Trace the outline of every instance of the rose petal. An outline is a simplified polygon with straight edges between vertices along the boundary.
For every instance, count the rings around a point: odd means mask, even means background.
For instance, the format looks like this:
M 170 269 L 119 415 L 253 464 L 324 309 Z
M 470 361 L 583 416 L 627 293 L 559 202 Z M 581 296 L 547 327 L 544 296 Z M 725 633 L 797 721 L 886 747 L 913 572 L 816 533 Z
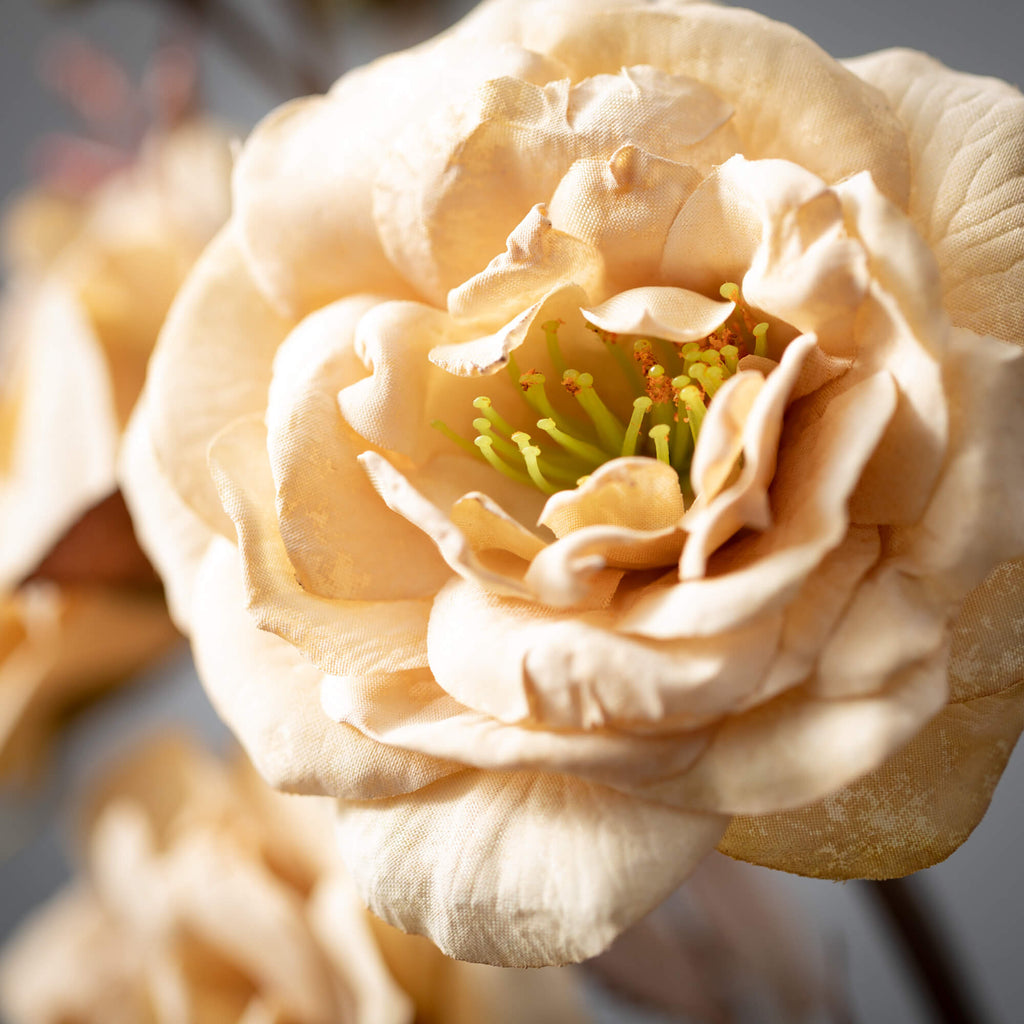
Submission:
M 1018 342 L 1024 335 L 1024 230 L 1020 224 L 1024 201 L 1024 157 L 1017 142 L 1024 127 L 1024 99 L 1018 89 L 996 79 L 952 71 L 928 56 L 909 50 L 888 50 L 844 62 L 857 75 L 882 91 L 906 128 L 914 183 L 909 209 L 911 219 L 937 256 L 942 278 L 943 304 L 957 326 Z
M 603 74 L 572 83 L 566 78 L 540 85 L 496 72 L 461 106 L 439 107 L 436 113 L 409 128 L 395 141 L 376 179 L 373 208 L 388 256 L 429 300 L 441 305 L 447 292 L 482 270 L 537 199 L 547 201 L 574 160 L 582 156 L 607 158 L 624 143 L 643 144 L 656 155 L 673 159 L 714 131 L 730 115 L 730 108 L 695 80 L 665 74 L 647 66 L 625 67 L 617 74 Z
M 808 694 L 789 694 L 725 720 L 698 761 L 685 774 L 668 783 L 687 807 L 737 814 L 761 814 L 799 806 L 831 794 L 877 766 L 921 730 L 925 723 L 942 709 L 946 702 L 945 650 L 894 675 L 883 692 L 867 697 L 830 700 L 809 699 Z
M 291 792 L 369 799 L 415 790 L 459 769 L 455 766 L 417 754 L 398 753 L 361 735 L 357 730 L 329 721 L 320 707 L 319 690 L 326 674 L 307 661 L 292 644 L 258 628 L 245 610 L 246 597 L 236 550 L 228 541 L 217 539 L 203 563 L 195 601 L 193 645 L 198 671 L 213 703 L 264 778 L 276 788 Z
M 682 288 L 647 286 L 620 293 L 597 306 L 580 310 L 589 322 L 610 333 L 649 336 L 681 343 L 703 339 L 719 327 L 735 308 L 733 303 L 711 300 L 700 294 Z
M 558 185 L 548 205 L 552 222 L 557 228 L 594 245 L 603 257 L 608 294 L 614 294 L 658 278 L 662 254 L 670 226 L 683 202 L 700 183 L 700 173 L 694 168 L 657 157 L 636 146 L 627 144 L 621 146 L 606 160 L 583 158 L 574 162 Z
M 772 528 L 736 544 L 726 554 L 738 565 L 703 579 L 652 588 L 624 616 L 619 628 L 636 635 L 654 637 L 711 636 L 751 619 L 771 606 L 786 602 L 825 555 L 845 538 L 848 523 L 846 504 L 866 460 L 891 417 L 896 403 L 895 389 L 889 374 L 879 373 L 847 391 L 829 403 L 823 414 L 814 406 L 806 407 L 785 429 L 772 490 Z
M 151 363 L 146 390 L 151 436 L 158 463 L 180 497 L 214 531 L 231 537 L 231 524 L 223 510 L 207 465 L 207 449 L 214 436 L 236 417 L 264 412 L 274 353 L 291 326 L 273 311 L 251 278 L 231 225 L 221 232 L 198 261 L 169 314 Z
M 354 352 L 353 337 L 360 318 L 374 304 L 371 297 L 358 296 L 336 302 L 307 317 L 287 338 L 276 355 L 266 414 L 268 451 L 276 489 L 276 507 L 281 537 L 301 587 L 310 593 L 330 598 L 380 600 L 427 596 L 434 593 L 449 573 L 433 548 L 419 532 L 387 513 L 356 459 L 369 446 L 339 415 L 337 391 L 366 376 L 366 368 Z
M 247 596 L 245 604 L 259 628 L 268 630 L 295 645 L 312 663 L 331 673 L 396 671 L 424 665 L 424 630 L 430 605 L 428 600 L 360 601 L 323 598 L 306 592 L 298 583 L 279 534 L 274 513 L 273 483 L 266 451 L 266 432 L 261 420 L 253 418 L 238 420 L 219 434 L 210 447 L 210 467 L 226 509 L 237 529 Z
M 342 856 L 370 910 L 396 926 L 426 936 L 448 954 L 466 960 L 512 966 L 538 966 L 579 960 L 602 951 L 616 935 L 672 891 L 720 837 L 726 821 L 715 815 L 694 815 L 661 807 L 565 776 L 534 772 L 510 773 L 468 770 L 419 792 L 414 798 L 339 804 L 339 838 Z M 555 866 L 574 864 L 568 873 Z
M 775 653 L 781 629 L 781 616 L 766 616 L 743 629 L 708 638 L 658 642 L 618 634 L 615 610 L 566 613 L 489 595 L 459 579 L 447 585 L 433 602 L 428 638 L 429 664 L 437 683 L 462 704 L 508 723 L 532 721 L 559 728 L 590 729 L 613 725 L 642 732 L 665 731 L 703 724 L 755 690 Z

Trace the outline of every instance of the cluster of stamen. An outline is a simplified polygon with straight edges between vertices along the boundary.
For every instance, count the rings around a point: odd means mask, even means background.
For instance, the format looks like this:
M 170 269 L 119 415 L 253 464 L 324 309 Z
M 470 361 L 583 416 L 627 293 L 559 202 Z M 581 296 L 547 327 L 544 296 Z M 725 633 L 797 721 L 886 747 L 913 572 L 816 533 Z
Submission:
M 701 340 L 680 344 L 662 339 L 613 334 L 591 326 L 620 369 L 636 396 L 627 422 L 610 410 L 597 392 L 592 374 L 568 367 L 558 343 L 559 320 L 543 323 L 549 359 L 559 376 L 562 389 L 576 401 L 582 416 L 569 416 L 557 410 L 547 394 L 548 376 L 534 368 L 522 373 L 512 356 L 507 367 L 544 438 L 542 444 L 504 419 L 487 396 L 477 397 L 472 404 L 479 414 L 471 423 L 477 434 L 472 443 L 438 420 L 431 425 L 472 455 L 484 458 L 497 472 L 549 494 L 581 484 L 594 469 L 613 458 L 636 455 L 653 457 L 675 468 L 684 494 L 690 496 L 689 467 L 707 407 L 725 380 L 736 373 L 739 361 L 748 354 L 765 356 L 767 323 L 756 323 L 741 301 L 738 285 L 722 285 L 721 295 L 737 305 L 734 314 L 717 330 Z

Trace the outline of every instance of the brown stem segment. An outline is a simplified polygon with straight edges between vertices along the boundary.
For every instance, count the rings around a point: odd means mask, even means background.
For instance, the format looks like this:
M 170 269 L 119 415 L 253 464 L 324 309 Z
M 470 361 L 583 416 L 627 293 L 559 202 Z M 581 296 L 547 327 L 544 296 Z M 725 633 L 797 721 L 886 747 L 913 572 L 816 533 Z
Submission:
M 986 1024 L 988 1018 L 982 1011 L 960 967 L 959 961 L 945 941 L 941 929 L 926 902 L 923 884 L 912 877 L 867 882 L 878 908 L 899 940 L 907 964 L 912 970 L 921 992 L 928 1001 L 937 1024 Z

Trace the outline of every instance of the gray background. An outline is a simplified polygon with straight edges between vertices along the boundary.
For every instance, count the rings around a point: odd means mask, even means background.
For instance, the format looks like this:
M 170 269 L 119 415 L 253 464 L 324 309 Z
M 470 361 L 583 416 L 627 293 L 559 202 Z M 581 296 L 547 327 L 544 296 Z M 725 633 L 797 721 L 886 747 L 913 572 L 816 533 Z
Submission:
M 57 773 L 32 801 L 0 803 L 0 941 L 29 909 L 67 877 L 64 851 L 69 845 L 56 811 L 70 803 L 92 770 L 148 729 L 179 721 L 215 745 L 224 741 L 224 732 L 207 705 L 186 653 L 182 652 L 134 686 L 91 711 L 75 726 L 59 754 Z M 971 978 L 992 1021 L 1008 1024 L 1024 1020 L 1024 974 L 1020 967 L 1020 949 L 1024 941 L 1024 886 L 1019 878 L 1024 825 L 1020 811 L 1024 787 L 1024 755 L 1018 749 L 995 796 L 991 810 L 967 844 L 943 864 L 921 874 L 964 972 Z M 1020 83 L 1024 77 L 1024 17 L 1016 0 L 976 0 L 969 4 L 930 0 L 756 0 L 748 6 L 799 27 L 836 56 L 850 56 L 887 46 L 904 45 L 928 51 L 952 66 Z M 41 132 L 73 128 L 75 121 L 61 103 L 44 91 L 34 74 L 43 41 L 57 30 L 81 33 L 119 56 L 136 71 L 166 28 L 165 6 L 155 0 L 102 0 L 70 10 L 31 0 L 0 0 L 0 196 L 6 197 L 26 183 L 25 153 Z M 859 882 L 840 885 L 773 873 L 774 880 L 815 919 L 829 941 L 843 951 L 855 1019 L 862 1024 L 926 1024 L 929 1018 Z M 409 15 L 393 4 L 390 21 L 365 10 L 352 18 L 343 40 L 328 57 L 337 69 L 430 35 L 470 6 L 464 2 L 445 2 Z M 207 107 L 244 129 L 281 100 L 214 44 L 207 43 L 203 55 Z M 277 34 L 289 30 L 267 0 L 235 1 Z

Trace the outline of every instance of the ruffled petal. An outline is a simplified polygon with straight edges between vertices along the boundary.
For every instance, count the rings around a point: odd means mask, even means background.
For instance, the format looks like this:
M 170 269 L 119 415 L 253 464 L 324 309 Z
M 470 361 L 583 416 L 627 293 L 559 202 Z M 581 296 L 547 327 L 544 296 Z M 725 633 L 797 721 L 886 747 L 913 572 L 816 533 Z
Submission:
M 151 435 L 157 460 L 180 499 L 214 530 L 230 537 L 234 531 L 221 505 L 207 465 L 207 450 L 216 433 L 239 416 L 264 413 L 275 351 L 292 325 L 275 313 L 251 277 L 234 230 L 230 224 L 213 241 L 193 269 L 170 312 L 150 366 L 146 390 Z
M 428 639 L 429 663 L 437 683 L 459 702 L 507 723 L 530 722 L 566 729 L 591 729 L 612 726 L 644 732 L 671 731 L 705 724 L 755 692 L 776 653 L 782 626 L 781 615 L 766 615 L 746 627 L 705 638 L 657 642 L 618 633 L 615 609 L 563 612 L 489 595 L 460 579 L 447 585 L 433 602 Z
M 670 893 L 719 839 L 727 820 L 715 815 L 697 815 L 656 806 L 571 777 L 537 772 L 483 772 L 470 769 L 417 793 L 415 798 L 339 804 L 339 838 L 341 855 L 371 911 L 400 928 L 426 936 L 450 956 L 472 961 L 522 967 L 566 963 L 598 954 L 618 934 Z
M 769 608 L 785 603 L 827 553 L 843 541 L 848 527 L 846 504 L 864 466 L 893 413 L 897 396 L 891 377 L 883 372 L 866 379 L 830 402 L 823 412 L 813 404 L 798 407 L 785 426 L 771 495 L 773 527 L 752 537 L 738 541 L 718 556 L 721 562 L 707 578 L 651 587 L 624 616 L 619 628 L 636 635 L 654 637 L 711 636 L 749 620 Z
M 457 770 L 459 766 L 409 752 L 398 752 L 367 738 L 353 728 L 330 721 L 320 708 L 319 689 L 326 675 L 303 657 L 294 645 L 258 628 L 245 609 L 246 598 L 237 551 L 228 541 L 218 537 L 202 565 L 194 608 L 193 649 L 201 679 L 217 710 L 239 740 L 262 776 L 274 787 L 285 791 L 357 799 L 372 799 L 415 790 Z
M 1024 128 L 1024 99 L 1019 90 L 997 79 L 953 71 L 925 54 L 899 49 L 884 51 L 844 62 L 854 73 L 883 92 L 904 125 L 909 144 L 913 183 L 909 212 L 912 220 L 937 256 L 942 277 L 943 305 L 957 326 L 1019 343 L 1024 334 L 1024 156 L 1019 141 Z
M 587 321 L 609 333 L 655 337 L 681 343 L 700 340 L 717 330 L 735 308 L 733 303 L 712 300 L 699 293 L 672 287 L 646 286 L 619 293 L 597 306 L 580 310 Z
M 691 78 L 669 75 L 647 66 L 625 67 L 617 74 L 602 74 L 573 83 L 564 78 L 541 85 L 496 72 L 459 106 L 443 107 L 396 139 L 378 175 L 374 195 L 374 211 L 385 247 L 393 263 L 435 304 L 443 304 L 447 292 L 483 269 L 526 213 L 539 200 L 549 200 L 569 166 L 580 157 L 607 158 L 624 143 L 643 145 L 656 155 L 675 160 L 725 122 L 732 110 L 712 92 Z
M 905 209 L 911 186 L 907 146 L 901 122 L 876 93 L 797 30 L 752 12 L 724 6 L 696 3 L 663 7 L 624 7 L 609 11 L 587 11 L 587 15 L 539 16 L 525 35 L 526 45 L 541 49 L 570 68 L 574 79 L 644 62 L 673 75 L 686 75 L 704 83 L 735 110 L 731 125 L 739 139 L 737 150 L 754 159 L 773 157 L 794 161 L 832 184 L 867 168 L 883 193 Z
M 244 604 L 258 625 L 296 646 L 312 662 L 329 673 L 387 672 L 423 666 L 425 662 L 425 632 L 430 600 L 361 601 L 324 598 L 305 591 L 297 581 L 280 536 L 274 511 L 274 491 L 266 449 L 266 430 L 258 418 L 238 420 L 216 437 L 210 448 L 210 466 L 226 510 L 237 529 L 247 596 Z
M 328 598 L 384 600 L 426 596 L 435 592 L 449 573 L 428 541 L 400 518 L 388 515 L 357 460 L 369 443 L 353 431 L 339 413 L 337 393 L 368 374 L 354 350 L 354 336 L 360 319 L 374 304 L 372 297 L 356 296 L 327 306 L 303 320 L 277 351 L 266 413 L 268 450 L 276 489 L 276 508 L 281 537 L 300 585 L 310 593 Z

